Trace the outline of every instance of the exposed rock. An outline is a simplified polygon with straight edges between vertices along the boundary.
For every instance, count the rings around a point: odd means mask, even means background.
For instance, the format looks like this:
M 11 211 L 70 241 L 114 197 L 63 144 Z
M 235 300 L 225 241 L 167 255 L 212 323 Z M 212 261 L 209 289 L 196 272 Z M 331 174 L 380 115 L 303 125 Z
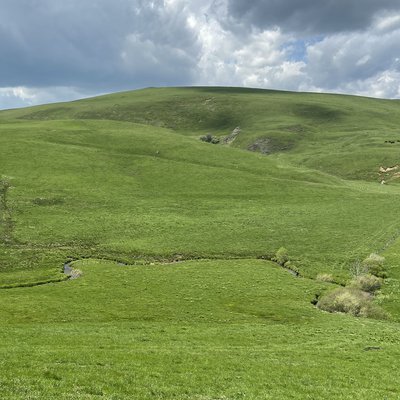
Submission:
M 381 184 L 385 184 L 390 181 L 395 180 L 400 178 L 400 172 L 393 172 L 399 170 L 400 166 L 399 163 L 395 165 L 388 167 L 379 166 L 379 179 Z
M 271 145 L 271 140 L 268 138 L 261 138 L 252 144 L 248 146 L 248 150 L 256 152 L 259 152 L 263 154 L 269 154 L 272 152 Z
M 230 144 L 234 141 L 241 131 L 240 127 L 238 126 L 233 130 L 231 134 L 224 138 L 224 144 Z
M 65 263 L 63 269 L 64 274 L 66 274 L 71 280 L 79 278 L 82 274 L 82 271 L 79 270 L 72 267 L 71 263 Z
M 379 169 L 379 172 L 384 173 L 386 173 L 399 169 L 399 165 L 393 165 L 395 166 L 388 167 L 386 168 L 381 166 Z

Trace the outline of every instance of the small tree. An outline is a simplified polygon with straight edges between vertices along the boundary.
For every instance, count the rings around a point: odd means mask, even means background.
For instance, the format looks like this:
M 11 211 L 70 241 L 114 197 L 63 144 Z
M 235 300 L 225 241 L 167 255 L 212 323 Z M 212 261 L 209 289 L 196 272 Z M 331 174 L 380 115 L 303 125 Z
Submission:
M 9 207 L 8 196 L 10 188 L 12 187 L 8 178 L 2 177 L 0 180 L 0 228 L 2 228 L 2 232 L 0 238 L 3 243 L 8 244 L 12 242 L 13 221 L 12 218 L 11 208 Z

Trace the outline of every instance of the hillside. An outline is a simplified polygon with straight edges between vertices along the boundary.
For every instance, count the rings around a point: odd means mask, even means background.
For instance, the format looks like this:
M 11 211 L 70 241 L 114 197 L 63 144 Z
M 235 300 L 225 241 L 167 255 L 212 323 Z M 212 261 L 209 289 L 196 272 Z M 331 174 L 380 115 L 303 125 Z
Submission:
M 379 166 L 391 166 L 399 163 L 400 127 L 399 101 L 383 100 L 351 96 L 285 92 L 255 89 L 202 87 L 204 88 L 155 88 L 115 94 L 74 102 L 42 106 L 0 113 L 2 119 L 50 120 L 65 119 L 93 119 L 125 121 L 167 128 L 186 136 L 197 136 L 209 133 L 222 138 L 228 136 L 236 127 L 240 127 L 240 132 L 233 144 L 234 147 L 253 150 L 268 154 L 285 153 L 286 159 L 295 163 L 350 179 L 378 180 Z
M 400 192 L 395 169 L 386 172 L 378 171 L 400 164 L 400 102 L 350 96 L 212 87 L 145 89 L 77 101 L 0 112 L 0 176 L 1 180 L 0 235 L 0 288 L 4 370 L 0 375 L 1 387 L 8 399 L 40 398 L 181 399 L 394 398 L 400 395 L 393 369 L 399 354 L 400 290 L 399 246 L 400 218 L 395 209 Z M 310 303 L 317 297 L 351 280 L 356 263 L 375 252 L 387 258 L 388 277 L 373 301 L 389 314 L 387 320 L 372 320 L 320 311 Z M 289 252 L 292 274 L 270 261 L 281 246 Z M 77 270 L 77 279 L 69 279 L 63 272 L 64 264 Z M 220 140 L 216 145 L 200 140 L 205 134 Z M 331 276 L 330 282 L 315 279 L 323 274 Z

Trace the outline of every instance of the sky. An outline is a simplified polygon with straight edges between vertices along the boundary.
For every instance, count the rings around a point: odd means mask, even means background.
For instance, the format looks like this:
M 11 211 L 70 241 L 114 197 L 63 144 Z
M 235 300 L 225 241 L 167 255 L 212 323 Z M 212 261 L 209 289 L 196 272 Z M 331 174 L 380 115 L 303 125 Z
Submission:
M 0 109 L 71 100 L 118 91 L 161 86 L 240 86 L 286 90 L 342 93 L 394 99 L 400 98 L 400 0 L 0 0 Z

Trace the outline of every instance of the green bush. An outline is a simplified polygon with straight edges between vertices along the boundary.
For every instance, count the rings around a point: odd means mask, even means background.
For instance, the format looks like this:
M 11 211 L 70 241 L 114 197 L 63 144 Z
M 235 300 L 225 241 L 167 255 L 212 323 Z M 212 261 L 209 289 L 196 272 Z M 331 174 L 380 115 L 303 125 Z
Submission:
M 317 307 L 325 311 L 347 313 L 359 317 L 365 317 L 377 319 L 387 319 L 387 314 L 379 306 L 372 304 L 372 295 L 359 289 L 351 287 L 345 287 L 343 288 L 338 288 L 328 293 L 320 298 L 317 304 Z
M 273 259 L 273 261 L 275 261 L 282 266 L 283 266 L 289 261 L 289 257 L 287 249 L 284 247 L 280 247 L 282 248 L 279 248 L 275 255 L 275 256 Z
M 372 293 L 380 289 L 382 285 L 383 279 L 373 275 L 369 274 L 365 275 L 362 275 L 358 276 L 351 281 L 349 285 L 351 287 L 367 292 Z
M 384 264 L 385 262 L 385 258 L 374 253 L 371 253 L 364 261 L 363 259 L 362 265 L 365 271 L 366 272 L 377 277 L 384 278 L 388 277 L 387 276 L 387 272 Z
M 220 139 L 217 137 L 210 135 L 212 134 L 208 134 L 200 137 L 200 140 L 208 143 L 217 144 L 220 142 Z

